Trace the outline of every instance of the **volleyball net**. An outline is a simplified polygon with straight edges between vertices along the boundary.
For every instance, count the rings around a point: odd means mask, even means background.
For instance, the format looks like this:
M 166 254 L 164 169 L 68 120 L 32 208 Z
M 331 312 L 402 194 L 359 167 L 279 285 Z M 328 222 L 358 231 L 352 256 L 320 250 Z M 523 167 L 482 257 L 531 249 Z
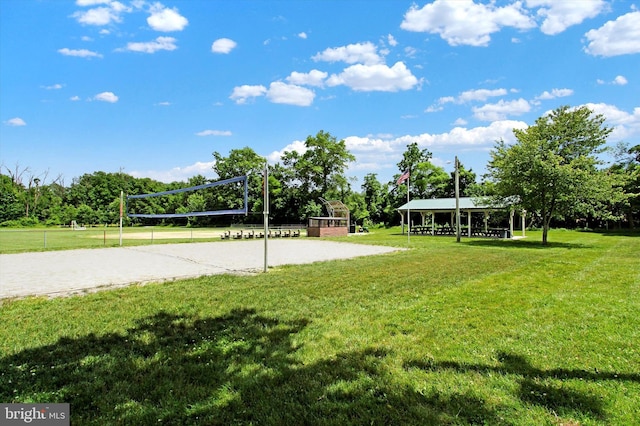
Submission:
M 128 195 L 126 198 L 126 215 L 130 218 L 156 218 L 160 219 L 229 215 L 248 214 L 248 178 L 247 175 L 189 187 L 153 193 L 134 195 Z M 144 206 L 132 209 L 130 204 L 137 200 L 159 197 L 167 197 L 182 193 L 200 191 L 204 193 L 210 188 L 219 187 L 226 185 L 233 187 L 238 187 L 235 191 L 227 192 L 226 196 L 235 200 L 242 198 L 243 202 L 241 207 L 226 209 L 213 209 L 201 211 L 186 211 L 185 205 L 183 205 L 175 211 L 170 213 L 160 213 L 153 211 L 138 212 L 141 210 L 158 210 L 158 208 L 151 208 Z M 218 194 L 216 198 L 224 200 L 225 194 Z M 207 206 L 207 203 L 203 196 L 202 206 Z M 238 183 L 243 183 L 243 185 L 233 185 Z M 238 193 L 243 189 L 243 194 Z

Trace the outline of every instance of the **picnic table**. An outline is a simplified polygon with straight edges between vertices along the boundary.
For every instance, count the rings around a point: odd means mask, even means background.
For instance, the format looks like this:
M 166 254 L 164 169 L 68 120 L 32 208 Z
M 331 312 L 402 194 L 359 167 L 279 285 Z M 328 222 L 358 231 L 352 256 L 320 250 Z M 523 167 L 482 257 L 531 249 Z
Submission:
M 428 234 L 426 235 L 430 235 L 432 231 L 432 228 L 429 226 L 415 226 L 411 228 L 411 232 L 412 232 L 417 235 L 419 233 L 423 235 Z

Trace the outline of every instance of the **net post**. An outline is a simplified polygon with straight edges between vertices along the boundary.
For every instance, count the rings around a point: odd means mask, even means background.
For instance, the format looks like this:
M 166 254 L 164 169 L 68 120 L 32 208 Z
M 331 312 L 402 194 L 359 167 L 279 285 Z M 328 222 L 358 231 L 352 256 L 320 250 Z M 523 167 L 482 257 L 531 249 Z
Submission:
M 122 246 L 123 230 L 123 197 L 123 192 L 121 189 L 120 198 L 120 207 L 119 228 L 119 246 Z
M 264 273 L 268 272 L 268 240 L 269 226 L 268 222 L 269 208 L 269 196 L 268 173 L 268 163 L 265 163 L 264 175 L 263 190 L 263 205 L 264 227 Z
M 249 216 L 248 215 L 248 176 L 247 174 L 244 178 L 244 199 L 245 213 L 245 217 Z

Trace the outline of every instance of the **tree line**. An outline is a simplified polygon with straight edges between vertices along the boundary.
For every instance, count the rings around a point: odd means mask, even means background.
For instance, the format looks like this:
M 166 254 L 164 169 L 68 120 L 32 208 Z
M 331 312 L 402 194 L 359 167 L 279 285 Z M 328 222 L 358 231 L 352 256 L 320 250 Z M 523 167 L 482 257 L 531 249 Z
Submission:
M 510 145 L 498 140 L 492 151 L 487 173 L 479 180 L 473 171 L 459 163 L 460 196 L 487 197 L 499 201 L 507 198 L 519 208 L 525 208 L 545 230 L 553 224 L 572 227 L 614 222 L 619 225 L 633 227 L 639 219 L 640 165 L 640 146 L 619 145 L 613 154 L 616 161 L 604 168 L 599 159 L 611 129 L 605 125 L 605 119 L 585 108 L 572 109 L 564 106 L 546 115 L 524 130 L 514 130 L 517 141 Z M 343 142 L 324 130 L 305 138 L 304 152 L 286 151 L 278 163 L 267 165 L 269 173 L 270 219 L 273 223 L 305 223 L 308 217 L 327 215 L 320 199 L 340 200 L 349 207 L 352 219 L 359 224 L 391 226 L 400 222 L 396 209 L 407 201 L 406 185 L 396 186 L 396 179 L 407 170 L 410 174 L 410 198 L 442 198 L 455 196 L 454 176 L 432 162 L 432 153 L 414 143 L 407 145 L 395 175 L 390 182 L 380 182 L 376 173 L 368 173 L 358 188 L 355 180 L 346 176 L 348 164 L 356 160 Z M 50 180 L 47 173 L 36 175 L 27 167 L 5 168 L 0 173 L 0 226 L 67 225 L 74 220 L 80 224 L 115 224 L 119 222 L 120 192 L 130 195 L 154 193 L 205 184 L 211 181 L 200 174 L 182 182 L 165 183 L 146 178 L 136 178 L 123 172 L 111 173 L 99 171 L 74 178 L 67 187 L 60 176 Z M 232 222 L 260 223 L 263 210 L 263 172 L 267 160 L 249 147 L 231 150 L 226 156 L 216 151 L 212 154 L 215 161 L 213 168 L 218 180 L 247 175 L 249 190 L 249 215 L 229 217 L 222 216 L 163 219 L 125 219 L 127 224 L 167 224 L 201 226 L 220 225 Z M 181 213 L 241 208 L 244 202 L 242 189 L 232 184 L 195 191 L 130 201 L 127 206 L 128 212 L 151 214 Z

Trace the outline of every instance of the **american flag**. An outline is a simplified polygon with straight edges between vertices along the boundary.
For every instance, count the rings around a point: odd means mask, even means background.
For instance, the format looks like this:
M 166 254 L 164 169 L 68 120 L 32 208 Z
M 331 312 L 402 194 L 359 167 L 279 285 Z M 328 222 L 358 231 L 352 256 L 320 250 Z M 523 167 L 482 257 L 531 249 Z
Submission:
M 396 183 L 397 185 L 401 185 L 403 183 L 408 179 L 409 179 L 410 174 L 409 170 L 407 170 L 397 179 Z

